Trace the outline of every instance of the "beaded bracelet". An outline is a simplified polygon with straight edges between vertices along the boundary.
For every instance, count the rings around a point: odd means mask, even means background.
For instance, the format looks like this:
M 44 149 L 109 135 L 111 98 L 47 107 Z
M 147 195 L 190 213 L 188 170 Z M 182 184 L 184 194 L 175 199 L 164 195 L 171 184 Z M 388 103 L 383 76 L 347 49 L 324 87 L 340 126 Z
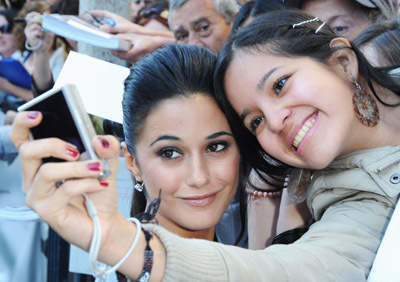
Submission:
M 146 246 L 144 254 L 144 263 L 142 271 L 137 281 L 142 282 L 146 282 L 149 280 L 152 269 L 153 263 L 153 252 L 149 244 L 149 242 L 152 237 L 152 235 L 147 231 L 142 228 L 143 231 L 145 235 L 146 241 Z
M 149 280 L 153 265 L 153 252 L 151 248 L 149 243 L 152 237 L 152 236 L 146 229 L 145 231 L 142 227 L 142 230 L 145 236 L 146 242 L 146 246 L 144 254 L 144 264 L 142 270 L 142 271 L 139 277 L 136 281 L 141 282 L 148 282 Z M 118 271 L 116 271 L 117 278 L 118 282 L 125 282 L 130 281 L 126 276 Z

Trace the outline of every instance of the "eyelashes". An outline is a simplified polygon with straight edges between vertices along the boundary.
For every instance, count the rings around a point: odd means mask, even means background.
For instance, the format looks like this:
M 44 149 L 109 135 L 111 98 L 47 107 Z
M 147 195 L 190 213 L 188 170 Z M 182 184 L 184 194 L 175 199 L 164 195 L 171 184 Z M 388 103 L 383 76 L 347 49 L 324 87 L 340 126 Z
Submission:
M 264 117 L 257 117 L 253 119 L 252 119 L 250 123 L 250 127 L 249 125 L 250 130 L 254 135 L 256 131 L 256 130 L 261 123 L 264 119 Z
M 165 147 L 161 149 L 156 153 L 163 160 L 167 161 L 171 161 L 179 159 L 179 158 L 184 156 L 184 152 L 178 148 L 176 147 Z M 220 154 L 226 151 L 231 145 L 232 144 L 226 141 L 216 141 L 207 145 L 205 149 L 207 154 Z
M 178 158 L 183 155 L 182 150 L 181 152 L 178 148 L 172 147 L 167 147 L 163 148 L 157 152 L 157 155 L 166 160 L 173 160 Z
M 287 81 L 290 77 L 291 76 L 286 76 L 282 77 L 276 80 L 274 84 L 273 85 L 273 90 L 275 94 L 279 95 L 285 85 Z

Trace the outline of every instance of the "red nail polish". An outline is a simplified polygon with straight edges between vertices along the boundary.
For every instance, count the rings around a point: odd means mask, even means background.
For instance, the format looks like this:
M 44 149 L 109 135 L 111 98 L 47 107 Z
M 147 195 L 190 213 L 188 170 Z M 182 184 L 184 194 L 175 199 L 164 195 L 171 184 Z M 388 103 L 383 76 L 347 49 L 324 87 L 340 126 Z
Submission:
M 74 157 L 76 157 L 78 155 L 79 151 L 74 148 L 70 148 L 70 147 L 66 149 L 66 153 L 71 156 Z
M 101 181 L 99 182 L 101 186 L 108 187 L 109 183 L 105 181 Z
M 87 166 L 89 170 L 96 171 L 100 171 L 100 163 L 98 162 L 94 163 L 89 163 Z
M 109 143 L 106 139 L 102 138 L 100 138 L 100 142 L 101 141 L 103 147 L 105 148 L 109 148 L 110 144 Z
M 28 116 L 28 118 L 32 119 L 36 119 L 38 117 L 39 113 L 40 112 L 34 111 L 30 112 L 29 112 L 27 116 Z

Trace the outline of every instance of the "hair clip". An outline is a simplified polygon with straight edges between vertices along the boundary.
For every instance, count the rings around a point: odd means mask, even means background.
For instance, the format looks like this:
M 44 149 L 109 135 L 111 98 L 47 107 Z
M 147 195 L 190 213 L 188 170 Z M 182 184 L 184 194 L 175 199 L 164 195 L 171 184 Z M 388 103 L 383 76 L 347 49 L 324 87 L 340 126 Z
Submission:
M 322 27 L 326 24 L 326 22 L 322 22 L 322 24 L 316 29 L 315 34 L 317 34 Z
M 299 26 L 309 23 L 317 21 L 319 21 L 321 20 L 317 17 L 313 18 L 315 19 L 306 20 L 296 24 L 293 24 L 292 27 L 293 29 L 297 27 L 298 26 Z M 316 29 L 315 34 L 317 34 L 320 30 L 326 23 L 325 22 L 321 22 L 323 23 Z

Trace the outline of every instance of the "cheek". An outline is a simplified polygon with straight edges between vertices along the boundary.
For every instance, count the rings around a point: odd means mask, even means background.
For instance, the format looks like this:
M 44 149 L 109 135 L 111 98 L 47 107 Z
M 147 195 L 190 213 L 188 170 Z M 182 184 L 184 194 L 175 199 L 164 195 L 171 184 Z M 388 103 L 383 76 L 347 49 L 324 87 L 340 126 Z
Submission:
M 215 162 L 210 168 L 211 173 L 212 171 L 212 175 L 213 179 L 218 180 L 222 182 L 228 187 L 232 189 L 236 189 L 238 184 L 239 164 L 239 154 L 237 154 L 222 162 Z
M 280 160 L 282 160 L 282 156 L 284 152 L 283 149 L 283 143 L 272 135 L 263 132 L 257 136 L 257 139 L 262 148 L 270 155 Z
M 150 200 L 152 200 L 158 197 L 161 188 L 161 193 L 162 197 L 166 197 L 166 196 L 174 194 L 179 188 L 182 182 L 180 173 L 176 170 L 163 168 L 157 169 L 157 166 L 153 165 L 148 167 L 147 169 L 143 169 L 142 177 L 143 177 Z

